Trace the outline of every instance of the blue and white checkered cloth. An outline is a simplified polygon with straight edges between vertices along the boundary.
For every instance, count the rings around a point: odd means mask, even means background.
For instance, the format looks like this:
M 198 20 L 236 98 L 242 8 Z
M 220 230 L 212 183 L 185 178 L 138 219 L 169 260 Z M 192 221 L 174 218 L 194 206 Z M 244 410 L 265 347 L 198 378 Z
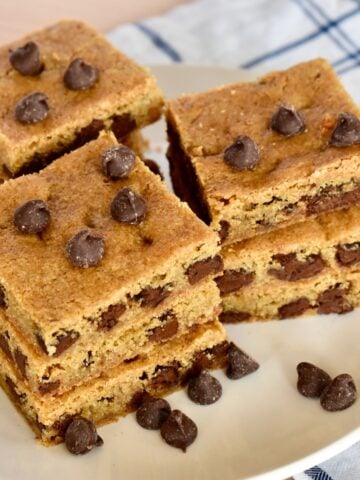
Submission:
M 200 0 L 181 6 L 162 16 L 150 18 L 138 23 L 121 25 L 108 34 L 109 39 L 137 61 L 144 64 L 157 64 L 185 62 L 191 64 L 241 67 L 259 72 L 284 68 L 297 62 L 320 56 L 328 58 L 341 76 L 346 87 L 356 100 L 360 103 L 360 0 Z M 319 466 L 314 467 L 301 474 L 295 476 L 295 480 L 360 480 L 360 442 L 348 450 Z

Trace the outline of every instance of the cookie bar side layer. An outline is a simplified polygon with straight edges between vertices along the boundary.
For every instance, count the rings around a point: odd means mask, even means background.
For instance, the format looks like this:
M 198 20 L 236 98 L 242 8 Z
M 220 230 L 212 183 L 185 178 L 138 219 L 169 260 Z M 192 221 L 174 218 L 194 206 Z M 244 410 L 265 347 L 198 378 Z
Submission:
M 21 381 L 4 355 L 0 351 L 0 372 L 1 384 L 11 399 L 28 421 L 42 443 L 49 445 L 61 442 L 69 421 L 74 415 L 81 414 L 98 425 L 113 421 L 135 409 L 145 392 L 158 396 L 167 394 L 176 389 L 185 381 L 193 368 L 212 368 L 222 366 L 224 362 L 227 345 L 225 331 L 217 321 L 195 328 L 191 334 L 169 343 L 167 347 L 159 348 L 156 354 L 146 360 L 139 360 L 109 371 L 107 376 L 75 389 L 70 393 L 45 401 L 30 392 Z
M 136 127 L 140 128 L 156 120 L 161 114 L 163 98 L 154 78 L 147 70 L 137 65 L 107 42 L 104 37 L 83 23 L 75 21 L 63 21 L 26 37 L 0 49 L 0 149 L 3 163 L 13 175 L 22 170 L 27 164 L 38 164 L 45 163 L 81 143 L 81 137 L 94 130 L 94 136 L 100 128 L 112 128 L 118 138 L 122 138 Z M 37 46 L 43 67 L 42 71 L 37 75 L 23 75 L 13 68 L 9 61 L 9 51 L 22 46 L 28 42 L 34 42 Z M 35 93 L 43 94 L 41 108 L 47 102 L 47 110 L 42 117 L 20 121 L 15 107 L 26 97 Z M 82 61 L 89 67 L 79 67 L 74 74 L 75 80 L 81 75 L 86 75 L 86 68 L 91 68 L 97 72 L 97 80 L 90 86 L 78 89 L 70 88 L 64 80 L 68 68 L 73 61 Z

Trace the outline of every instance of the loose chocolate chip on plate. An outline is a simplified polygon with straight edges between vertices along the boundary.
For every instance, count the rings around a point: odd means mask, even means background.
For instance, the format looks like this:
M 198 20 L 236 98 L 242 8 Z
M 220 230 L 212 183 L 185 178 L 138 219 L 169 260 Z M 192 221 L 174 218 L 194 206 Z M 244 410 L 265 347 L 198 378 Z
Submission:
M 331 146 L 342 147 L 350 146 L 356 144 L 360 144 L 360 119 L 353 114 L 348 112 L 343 112 L 339 114 L 334 130 L 331 135 L 329 143 Z
M 40 92 L 35 92 L 20 99 L 15 106 L 15 118 L 20 122 L 26 124 L 34 124 L 44 120 L 48 115 L 49 110 L 48 99 L 46 95 Z
M 93 86 L 97 81 L 99 77 L 99 72 L 97 68 L 90 65 L 86 63 L 83 59 L 77 58 L 71 62 L 66 71 L 63 78 L 66 87 L 72 90 L 85 90 Z
M 113 219 L 121 223 L 134 224 L 140 224 L 145 218 L 147 212 L 147 208 L 145 200 L 131 189 L 126 187 L 121 190 L 118 193 L 114 198 L 111 204 L 110 208 Z
M 65 435 L 65 443 L 68 450 L 72 453 L 76 455 L 82 454 L 86 454 L 96 446 L 99 446 L 103 444 L 102 438 L 98 436 L 95 425 L 90 421 L 80 416 L 76 416 L 70 423 L 66 430 Z
M 35 76 L 41 73 L 44 67 L 42 62 L 41 62 L 39 49 L 36 43 L 31 41 L 25 44 L 25 45 L 14 50 L 9 53 L 9 60 L 13 68 L 23 75 L 28 76 Z
M 189 266 L 185 272 L 188 278 L 189 283 L 192 285 L 198 282 L 209 275 L 217 273 L 223 271 L 223 261 L 220 255 L 216 255 L 215 257 L 202 260 L 196 262 Z
M 221 295 L 225 295 L 229 293 L 237 291 L 246 286 L 250 284 L 253 280 L 255 276 L 255 272 L 248 272 L 243 269 L 238 270 L 225 270 L 222 276 L 217 277 L 215 280 L 220 291 Z
M 299 134 L 305 131 L 305 124 L 303 119 L 300 113 L 296 109 L 293 105 L 287 104 L 281 104 L 278 108 L 273 115 L 270 123 L 271 129 L 280 134 L 287 137 L 291 137 Z
M 226 373 L 227 377 L 231 379 L 239 379 L 245 376 L 254 372 L 259 368 L 259 364 L 253 359 L 231 342 L 227 353 L 228 355 L 228 367 Z
M 89 230 L 82 230 L 72 237 L 68 242 L 66 246 L 66 255 L 70 262 L 75 266 L 85 268 L 96 266 L 100 262 L 104 255 L 105 249 L 104 237 L 93 235 Z
M 298 364 L 297 369 L 298 376 L 297 387 L 299 393 L 306 397 L 315 398 L 319 398 L 324 390 L 331 382 L 331 378 L 325 371 L 310 363 L 306 362 L 302 362 Z
M 357 392 L 355 384 L 353 378 L 348 374 L 341 374 L 334 378 L 330 384 L 325 388 L 321 396 L 320 401 L 322 407 L 326 410 L 330 412 L 339 411 L 346 409 L 352 405 L 356 400 L 357 396 Z
M 222 387 L 219 381 L 214 377 L 210 374 L 208 370 L 202 370 L 199 375 L 194 378 L 190 379 L 188 387 L 188 395 L 191 400 L 196 403 L 202 405 L 209 405 L 215 403 L 221 397 L 222 393 Z
M 46 204 L 46 203 L 41 200 L 30 200 L 22 205 L 16 209 L 14 216 L 13 222 L 16 229 L 20 232 L 26 234 L 31 234 L 40 233 L 44 231 L 47 227 L 50 221 L 50 213 Z
M 159 398 L 150 397 L 145 400 L 138 409 L 136 413 L 136 420 L 140 426 L 146 429 L 153 430 L 160 429 L 161 426 L 170 414 L 171 412 L 171 408 L 169 404 L 165 399 Z
M 105 151 L 102 156 L 102 165 L 103 173 L 108 177 L 114 180 L 126 177 L 133 170 L 135 163 L 135 155 L 133 151 L 129 148 L 123 145 L 119 145 L 110 148 Z
M 195 423 L 188 417 L 179 410 L 173 410 L 161 426 L 161 435 L 165 442 L 174 447 L 182 450 L 186 452 L 187 447 L 193 443 L 197 436 L 198 431 Z
M 236 138 L 233 144 L 228 147 L 224 152 L 223 158 L 226 163 L 232 167 L 239 170 L 250 170 L 254 168 L 258 163 L 260 159 L 260 151 L 258 147 L 254 141 L 249 137 L 245 135 L 241 135 Z
M 164 177 L 158 164 L 154 160 L 150 159 L 146 159 L 142 162 L 149 168 L 151 172 L 157 175 L 163 180 L 164 180 Z

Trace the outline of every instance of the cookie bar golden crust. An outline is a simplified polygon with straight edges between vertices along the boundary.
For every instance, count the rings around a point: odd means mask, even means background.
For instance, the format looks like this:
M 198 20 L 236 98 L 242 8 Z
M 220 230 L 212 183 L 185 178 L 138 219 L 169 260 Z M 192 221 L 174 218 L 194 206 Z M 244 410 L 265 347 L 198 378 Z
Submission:
M 101 35 L 85 24 L 77 21 L 62 21 L 41 31 L 35 32 L 20 40 L 0 48 L 0 143 L 1 161 L 12 174 L 36 167 L 85 142 L 96 137 L 102 128 L 112 128 L 119 139 L 123 137 L 135 128 L 139 128 L 156 120 L 161 114 L 163 102 L 162 95 L 150 73 L 136 64 L 109 44 Z M 9 62 L 9 52 L 25 46 L 29 42 L 34 42 L 38 49 L 42 70 L 37 75 L 23 75 Z M 74 89 L 64 82 L 64 76 L 70 64 L 76 59 L 80 59 L 97 72 L 96 81 L 90 86 L 83 89 Z M 42 120 L 30 118 L 30 123 L 23 123 L 15 112 L 16 106 L 24 97 L 34 93 L 40 93 L 46 96 L 47 110 Z M 79 75 L 79 68 L 75 73 L 75 88 Z
M 297 65 L 285 71 L 271 73 L 254 83 L 241 83 L 223 87 L 204 93 L 183 96 L 168 103 L 167 112 L 170 146 L 168 154 L 174 187 L 181 198 L 188 200 L 194 210 L 220 233 L 224 243 L 230 243 L 297 222 L 310 216 L 359 202 L 360 128 L 357 117 L 341 116 L 343 112 L 359 116 L 359 109 L 344 90 L 331 67 L 325 60 L 318 59 Z M 348 120 L 355 123 L 355 133 L 350 140 L 344 136 Z M 240 148 L 247 152 L 246 164 L 239 165 Z M 288 123 L 278 118 L 280 108 Z M 296 129 L 289 133 L 285 128 L 292 127 Z
M 221 270 L 222 264 L 217 254 L 219 249 L 217 236 L 192 214 L 189 208 L 168 191 L 159 177 L 151 173 L 140 160 L 136 160 L 132 172 L 125 178 L 112 180 L 103 175 L 101 168 L 102 154 L 108 149 L 117 145 L 114 137 L 104 133 L 96 140 L 58 160 L 38 174 L 24 176 L 16 180 L 10 180 L 0 187 L 0 200 L 2 207 L 0 235 L 0 280 L 9 314 L 17 323 L 19 330 L 39 348 L 39 343 L 49 355 L 56 355 L 60 343 L 70 346 L 88 329 L 92 319 L 95 331 L 99 321 L 116 305 L 124 316 L 133 306 L 140 306 L 149 313 L 166 298 Z M 14 227 L 14 214 L 17 208 L 33 198 L 45 202 L 50 213 L 50 221 L 45 231 L 40 234 L 22 234 Z M 92 234 L 90 239 L 102 239 L 103 259 L 95 267 L 83 268 L 72 265 L 68 257 L 69 240 L 84 229 Z M 130 224 L 116 221 L 112 215 L 110 206 L 119 192 L 129 188 L 144 200 L 147 216 L 138 224 Z
M 227 347 L 225 330 L 217 320 L 207 324 L 196 326 L 188 334 L 169 342 L 161 348 L 157 349 L 150 357 L 135 359 L 132 363 L 123 364 L 110 370 L 100 378 L 82 385 L 58 397 L 53 397 L 49 400 L 35 394 L 27 388 L 4 354 L 0 351 L 0 382 L 9 396 L 28 421 L 41 441 L 47 445 L 61 442 L 67 425 L 74 415 L 81 414 L 98 425 L 113 421 L 135 409 L 139 398 L 146 392 L 157 396 L 166 394 L 181 386 L 193 368 L 212 368 L 222 366 L 224 361 Z
M 183 335 L 195 326 L 217 319 L 221 310 L 218 290 L 213 280 L 205 280 L 172 299 L 167 299 L 158 307 L 151 312 L 138 310 L 133 312 L 132 316 L 125 321 L 121 320 L 116 324 L 111 316 L 96 329 L 91 323 L 88 335 L 82 334 L 74 344 L 59 355 L 50 357 L 38 352 L 18 330 L 5 313 L 0 311 L 0 348 L 14 365 L 24 382 L 32 391 L 42 395 L 58 395 L 84 382 L 102 375 L 109 369 L 123 362 L 130 362 L 139 357 L 150 356 L 167 341 Z

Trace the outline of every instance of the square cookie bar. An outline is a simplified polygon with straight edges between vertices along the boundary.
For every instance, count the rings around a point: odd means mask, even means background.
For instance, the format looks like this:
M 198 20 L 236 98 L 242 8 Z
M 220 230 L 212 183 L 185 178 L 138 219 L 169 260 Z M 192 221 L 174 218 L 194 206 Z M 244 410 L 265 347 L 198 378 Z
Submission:
M 224 274 L 216 279 L 222 297 L 223 311 L 220 318 L 224 322 L 231 322 L 251 320 L 294 317 L 304 313 L 345 313 L 360 305 L 360 277 L 359 273 L 360 257 L 360 206 L 353 206 L 347 209 L 325 213 L 301 223 L 223 247 Z
M 35 32 L 18 41 L 0 48 L 0 149 L 2 166 L 13 176 L 38 170 L 52 160 L 98 136 L 100 129 L 111 128 L 119 140 L 136 128 L 140 128 L 158 119 L 161 114 L 163 102 L 162 95 L 153 76 L 113 47 L 99 34 L 87 25 L 77 21 L 62 21 L 41 31 Z
M 26 369 L 26 377 L 36 391 L 40 386 L 39 381 L 56 384 L 60 388 L 61 368 L 70 370 L 61 387 L 82 381 L 82 376 L 98 375 L 111 363 L 133 357 L 152 333 L 161 340 L 182 332 L 193 324 L 216 319 L 220 301 L 217 290 L 212 283 L 207 285 L 206 305 L 197 300 L 197 294 L 222 268 L 217 235 L 199 220 L 188 207 L 167 190 L 160 178 L 152 173 L 127 147 L 117 144 L 114 134 L 102 133 L 99 138 L 57 160 L 39 173 L 8 181 L 0 187 L 2 214 L 0 221 L 0 265 L 1 305 L 7 317 L 2 322 L 3 336 L 13 345 L 12 353 L 19 348 L 32 370 Z M 198 313 L 182 316 L 181 309 L 186 308 Z M 89 361 L 92 367 L 81 370 Z M 138 344 L 134 333 L 141 335 Z M 20 348 L 23 341 L 29 346 Z M 10 327 L 6 335 L 6 321 Z
M 224 243 L 230 243 L 294 223 L 323 212 L 351 205 L 360 201 L 360 130 L 359 109 L 346 92 L 327 61 L 316 59 L 279 72 L 270 73 L 254 83 L 240 83 L 221 87 L 204 93 L 185 95 L 168 103 L 167 118 L 170 144 L 168 155 L 174 189 L 181 198 L 188 201 L 194 211 L 219 233 Z

